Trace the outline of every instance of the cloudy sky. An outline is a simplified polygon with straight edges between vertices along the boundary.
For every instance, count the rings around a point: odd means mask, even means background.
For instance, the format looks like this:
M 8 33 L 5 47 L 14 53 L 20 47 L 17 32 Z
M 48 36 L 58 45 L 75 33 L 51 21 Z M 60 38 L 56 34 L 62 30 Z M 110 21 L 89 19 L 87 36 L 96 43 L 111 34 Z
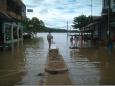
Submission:
M 33 17 L 37 17 L 42 20 L 44 21 L 45 25 L 49 27 L 60 28 L 65 29 L 67 25 L 66 26 L 67 20 L 69 24 L 71 27 L 73 20 L 73 18 L 82 14 L 86 15 L 88 15 L 86 16 L 91 15 L 91 0 L 22 0 L 25 4 L 27 9 L 33 9 L 33 12 L 27 12 L 27 17 L 31 18 Z M 92 5 L 93 12 L 92 10 L 92 15 L 99 16 L 97 15 L 101 15 L 102 5 L 102 0 L 92 0 L 93 4 Z

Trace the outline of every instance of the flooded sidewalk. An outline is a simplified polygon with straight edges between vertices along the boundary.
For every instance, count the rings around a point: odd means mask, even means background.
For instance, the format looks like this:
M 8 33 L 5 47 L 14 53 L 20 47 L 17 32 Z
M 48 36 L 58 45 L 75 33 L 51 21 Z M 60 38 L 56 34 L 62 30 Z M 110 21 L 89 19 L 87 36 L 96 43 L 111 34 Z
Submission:
M 70 56 L 69 60 L 67 59 L 66 59 L 69 69 L 70 67 L 70 71 L 72 78 L 72 79 L 75 85 L 77 84 L 78 85 L 114 85 L 115 83 L 115 76 L 114 78 L 115 70 L 114 68 L 115 64 L 115 52 L 114 48 L 110 55 L 106 47 L 107 46 L 101 46 L 99 47 L 91 47 L 87 48 L 71 49 L 69 51 L 69 56 Z
M 69 71 L 68 72 L 70 78 L 72 82 L 72 84 L 77 85 L 115 85 L 115 76 L 114 78 L 115 72 L 115 67 L 114 69 L 115 63 L 115 50 L 112 51 L 110 55 L 105 47 L 96 47 L 86 48 L 70 49 L 69 47 L 70 43 L 69 42 L 69 38 L 66 33 L 52 33 L 54 38 L 54 42 L 55 42 L 57 47 L 59 48 L 59 52 L 63 57 L 65 64 L 66 64 Z M 6 51 L 0 52 L 0 86 L 14 86 L 18 85 L 20 86 L 29 85 L 38 86 L 43 84 L 43 82 L 45 75 L 45 67 L 47 59 L 48 51 L 48 47 L 47 38 L 46 40 L 47 33 L 38 33 L 36 38 L 29 40 L 25 40 L 20 46 L 20 43 L 13 46 L 12 50 L 10 51 Z M 86 42 L 83 43 L 87 44 L 83 46 L 90 46 L 90 41 Z

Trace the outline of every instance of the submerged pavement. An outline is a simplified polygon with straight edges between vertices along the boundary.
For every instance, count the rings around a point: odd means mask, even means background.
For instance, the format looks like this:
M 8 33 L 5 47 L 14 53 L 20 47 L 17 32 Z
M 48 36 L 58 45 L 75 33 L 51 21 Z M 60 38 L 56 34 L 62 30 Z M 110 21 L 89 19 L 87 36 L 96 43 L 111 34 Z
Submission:
M 114 69 L 115 63 L 115 51 L 114 49 L 111 53 L 111 55 L 106 48 L 107 47 L 90 47 L 91 43 L 89 39 L 89 41 L 85 41 L 83 42 L 83 46 L 88 46 L 88 48 L 84 48 L 72 49 L 69 48 L 70 43 L 69 42 L 69 37 L 67 37 L 67 34 L 63 33 L 52 33 L 54 37 L 54 41 L 59 49 L 59 53 L 62 55 L 66 65 L 67 65 L 69 76 L 72 82 L 72 84 L 77 85 L 115 85 L 115 76 L 114 78 L 115 72 L 115 67 Z M 45 67 L 47 59 L 48 51 L 48 47 L 47 38 L 46 40 L 47 33 L 38 33 L 37 38 L 32 39 L 30 40 L 26 40 L 22 43 L 17 44 L 14 46 L 13 47 L 11 51 L 6 51 L 0 52 L 0 86 L 13 86 L 17 85 L 21 86 L 26 85 L 38 85 L 38 86 L 43 84 L 43 82 L 45 75 Z M 79 40 L 78 47 L 81 43 Z

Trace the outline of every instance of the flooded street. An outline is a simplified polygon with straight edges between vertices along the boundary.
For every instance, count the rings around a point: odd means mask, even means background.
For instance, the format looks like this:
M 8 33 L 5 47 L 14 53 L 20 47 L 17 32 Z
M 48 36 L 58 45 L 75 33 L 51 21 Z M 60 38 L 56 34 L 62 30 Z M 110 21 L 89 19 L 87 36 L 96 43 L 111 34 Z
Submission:
M 12 50 L 0 51 L 0 86 L 4 86 L 27 85 L 38 85 L 42 84 L 44 78 L 43 73 L 44 75 L 44 68 L 46 63 L 48 50 L 48 45 L 46 37 L 47 33 L 38 33 L 36 38 L 34 38 L 30 40 L 26 40 L 23 42 L 22 42 L 12 45 Z M 67 39 L 67 34 L 65 33 L 53 33 L 54 42 L 55 42 L 57 47 L 64 58 L 65 61 L 69 69 L 70 77 L 74 85 L 114 85 L 115 83 L 115 76 L 114 78 L 115 72 L 115 67 L 114 69 L 115 63 L 115 51 L 114 51 L 110 54 L 108 53 L 106 48 L 98 47 L 100 48 L 89 48 L 73 49 L 69 49 L 69 44 L 70 46 L 69 40 L 69 36 Z M 91 45 L 89 41 L 87 42 L 83 42 L 83 46 L 89 46 Z M 79 47 L 80 45 L 80 41 L 78 45 Z

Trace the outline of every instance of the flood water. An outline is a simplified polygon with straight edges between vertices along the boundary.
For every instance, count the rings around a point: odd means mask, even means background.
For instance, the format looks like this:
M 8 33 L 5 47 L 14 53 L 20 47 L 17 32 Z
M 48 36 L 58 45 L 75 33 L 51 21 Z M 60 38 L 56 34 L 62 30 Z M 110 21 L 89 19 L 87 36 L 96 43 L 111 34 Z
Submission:
M 89 46 L 89 47 L 87 48 L 73 49 L 69 49 L 69 44 L 70 46 L 69 39 L 69 38 L 66 33 L 52 33 L 54 38 L 54 42 L 55 42 L 57 47 L 62 55 L 69 69 L 70 77 L 74 85 L 114 85 L 115 83 L 115 76 L 114 78 L 115 72 L 115 67 L 114 69 L 115 63 L 115 51 L 113 50 L 114 51 L 110 54 L 105 47 L 98 47 L 100 48 L 91 47 L 90 46 L 91 45 L 89 41 L 85 42 L 83 42 L 83 46 Z M 38 85 L 42 84 L 44 77 L 44 69 L 47 58 L 48 48 L 48 44 L 46 38 L 47 33 L 38 33 L 36 38 L 34 38 L 30 40 L 25 40 L 22 42 L 14 44 L 12 44 L 12 49 L 10 50 L 0 51 L 0 86 L 10 86 L 21 85 L 19 86 L 28 85 Z M 78 45 L 79 47 L 80 45 L 80 41 Z

